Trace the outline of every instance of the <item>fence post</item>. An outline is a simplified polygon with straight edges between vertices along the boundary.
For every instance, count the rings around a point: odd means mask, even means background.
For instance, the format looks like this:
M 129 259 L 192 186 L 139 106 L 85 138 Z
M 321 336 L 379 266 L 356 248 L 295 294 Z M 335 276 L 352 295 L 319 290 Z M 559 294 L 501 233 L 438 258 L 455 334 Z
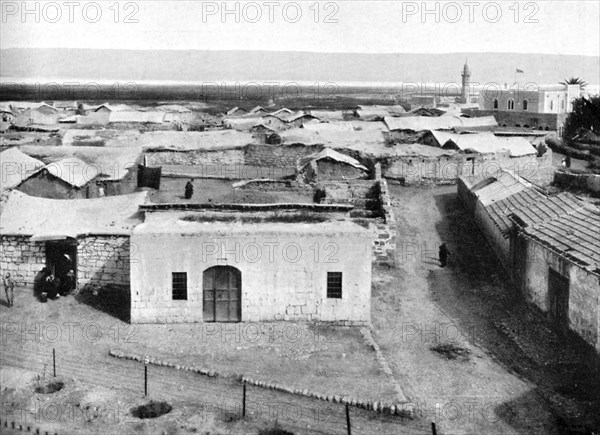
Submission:
M 347 430 L 347 434 L 350 435 L 351 435 L 351 425 L 350 421 L 349 406 L 347 402 L 345 406 L 346 414 Z
M 53 377 L 56 377 L 56 366 L 55 361 L 56 363 L 55 352 L 55 348 L 53 348 Z
M 147 355 L 144 359 L 144 394 L 146 398 L 148 395 L 148 381 L 147 370 L 150 358 Z
M 432 435 L 437 435 L 436 426 L 434 422 L 431 423 Z
M 242 413 L 242 417 L 245 418 L 246 414 L 246 383 L 244 383 L 243 386 L 243 394 Z

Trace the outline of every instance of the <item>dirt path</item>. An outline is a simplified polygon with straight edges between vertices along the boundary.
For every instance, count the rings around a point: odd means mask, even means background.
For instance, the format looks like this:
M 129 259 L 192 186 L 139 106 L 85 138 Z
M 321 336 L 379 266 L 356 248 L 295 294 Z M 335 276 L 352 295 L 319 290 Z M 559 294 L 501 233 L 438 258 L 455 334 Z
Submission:
M 580 419 L 585 422 L 592 408 L 591 403 L 600 403 L 593 395 L 593 388 L 585 389 L 579 402 L 553 393 L 552 375 L 543 365 L 551 361 L 554 348 L 545 346 L 547 342 L 560 342 L 560 338 L 544 327 L 544 322 L 531 313 L 508 285 L 492 253 L 458 203 L 455 186 L 416 189 L 390 186 L 398 223 L 396 270 L 389 270 L 373 288 L 373 311 L 374 335 L 407 396 L 421 412 L 424 419 L 436 422 L 440 433 L 561 433 L 566 427 L 573 428 Z M 454 343 L 471 353 L 464 359 L 448 359 L 430 349 L 435 343 Z M 441 269 L 437 258 L 437 250 L 441 242 L 446 242 L 452 255 L 450 268 Z M 558 353 L 572 363 L 582 349 L 572 349 Z M 597 366 L 593 362 L 568 370 L 590 369 L 597 374 Z M 538 360 L 524 367 L 524 361 L 530 361 L 534 354 Z M 524 331 L 517 331 L 518 325 L 524 326 Z

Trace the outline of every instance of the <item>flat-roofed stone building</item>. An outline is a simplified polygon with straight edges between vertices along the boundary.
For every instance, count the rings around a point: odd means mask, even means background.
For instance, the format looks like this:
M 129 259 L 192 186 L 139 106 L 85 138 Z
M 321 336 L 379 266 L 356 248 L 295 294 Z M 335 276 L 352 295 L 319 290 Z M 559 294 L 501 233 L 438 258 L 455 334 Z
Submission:
M 273 211 L 249 214 L 228 212 L 186 211 L 185 206 L 162 212 L 154 205 L 141 206 L 146 215 L 145 222 L 134 230 L 131 243 L 131 321 L 140 323 L 269 321 L 278 320 L 325 321 L 347 324 L 366 324 L 370 322 L 372 232 L 337 213 L 325 213 L 321 211 L 337 209 L 335 205 L 307 205 L 308 211 Z

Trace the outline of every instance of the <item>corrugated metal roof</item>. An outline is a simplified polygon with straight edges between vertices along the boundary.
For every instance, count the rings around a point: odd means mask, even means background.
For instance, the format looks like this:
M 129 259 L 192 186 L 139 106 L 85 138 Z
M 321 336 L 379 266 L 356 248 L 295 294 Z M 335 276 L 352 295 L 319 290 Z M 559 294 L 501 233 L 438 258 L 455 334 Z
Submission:
M 506 171 L 502 171 L 495 177 L 491 177 L 487 180 L 494 180 L 491 182 L 481 182 L 474 186 L 472 191 L 485 208 L 495 202 L 501 201 L 510 196 L 520 192 L 528 188 L 530 185 L 518 177 Z
M 566 193 L 561 193 L 557 195 L 548 197 L 541 194 L 533 189 L 528 188 L 524 190 L 492 204 L 485 208 L 487 212 L 498 227 L 502 232 L 505 237 L 508 237 L 512 224 L 509 216 L 513 214 L 517 215 L 522 222 L 527 225 L 534 225 L 564 216 L 577 210 L 583 208 L 583 204 L 570 194 Z
M 512 224 L 509 215 L 520 209 L 529 206 L 533 203 L 540 200 L 544 196 L 532 189 L 525 189 L 502 200 L 494 203 L 485 208 L 486 211 L 505 237 L 508 237 Z
M 518 216 L 521 221 L 527 225 L 531 226 L 567 215 L 583 208 L 584 204 L 572 195 L 564 192 L 557 195 L 546 197 L 542 197 L 542 199 L 526 206 L 521 206 L 515 209 L 514 213 Z
M 600 266 L 600 210 L 591 206 L 584 206 L 559 218 L 551 220 L 523 229 L 525 233 L 546 246 L 558 252 L 570 260 L 597 274 Z

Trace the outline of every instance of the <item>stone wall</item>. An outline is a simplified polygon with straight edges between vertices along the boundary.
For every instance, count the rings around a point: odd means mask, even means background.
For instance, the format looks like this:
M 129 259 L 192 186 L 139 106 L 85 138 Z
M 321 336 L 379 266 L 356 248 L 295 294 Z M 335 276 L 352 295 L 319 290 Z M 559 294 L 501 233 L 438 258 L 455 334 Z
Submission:
M 77 284 L 79 288 L 88 284 L 105 285 L 120 285 L 125 286 L 129 285 L 130 263 L 130 251 L 135 252 L 135 247 L 130 247 L 129 236 L 87 236 L 78 238 L 77 249 Z M 0 266 L 3 275 L 8 271 L 14 279 L 16 286 L 32 288 L 35 276 L 46 264 L 46 242 L 31 242 L 29 236 L 1 236 L 1 249 Z M 131 261 L 137 261 L 134 257 Z
M 273 229 L 269 226 L 240 228 L 226 230 L 220 229 L 222 224 L 211 224 L 204 229 L 198 226 L 198 232 L 182 234 L 172 233 L 156 233 L 138 227 L 132 237 L 132 247 L 139 247 L 138 255 L 139 261 L 131 264 L 132 323 L 203 322 L 203 272 L 214 266 L 231 266 L 241 273 L 241 321 L 270 321 L 274 320 L 348 322 L 366 324 L 370 322 L 371 279 L 371 233 L 357 225 L 350 228 L 321 230 L 319 224 L 311 225 L 311 231 L 306 231 L 303 224 L 286 224 L 287 230 Z M 172 300 L 172 272 L 185 272 L 187 276 L 187 300 Z M 327 272 L 342 272 L 342 298 L 328 298 L 326 294 L 327 284 Z
M 468 109 L 463 109 L 462 112 L 472 117 L 490 116 L 494 116 L 497 122 L 500 126 L 517 127 L 527 127 L 542 130 L 554 131 L 558 130 L 563 126 L 566 119 L 566 114 L 546 113 L 519 112 L 513 111 L 490 110 Z
M 339 180 L 350 179 L 348 180 L 365 178 L 365 174 L 364 171 L 349 164 L 332 161 L 328 159 L 323 159 L 316 162 L 317 172 L 316 174 L 317 180 Z
M 550 267 L 569 280 L 568 323 L 570 329 L 576 332 L 600 353 L 600 278 L 570 262 L 533 240 L 526 237 L 527 242 L 526 253 L 527 258 L 524 285 L 523 289 L 527 300 L 545 312 L 549 311 L 548 281 Z
M 1 236 L 1 247 L 0 268 L 3 277 L 8 271 L 15 282 L 15 286 L 21 288 L 28 287 L 32 290 L 35 276 L 46 265 L 45 242 L 29 242 L 30 237 L 20 236 Z
M 302 145 L 258 145 L 250 144 L 245 149 L 245 165 L 260 166 L 285 167 L 296 168 L 298 159 L 321 151 L 324 147 L 320 145 L 312 145 L 308 146 Z
M 244 153 L 244 148 L 234 148 L 236 149 L 218 150 L 170 151 L 155 151 L 146 153 L 147 161 L 148 166 L 173 165 L 215 165 L 243 165 L 245 161 Z
M 462 154 L 450 157 L 401 156 L 383 159 L 381 163 L 384 177 L 390 179 L 399 180 L 408 185 L 455 183 L 458 177 L 465 176 L 481 176 L 485 177 L 494 176 L 501 169 L 514 170 L 518 175 L 539 185 L 548 185 L 554 178 L 554 168 L 552 164 L 552 154 L 549 149 L 542 157 L 528 156 L 512 158 L 503 153 L 487 155 L 473 154 Z
M 396 240 L 396 222 L 394 213 L 386 180 L 381 178 L 377 182 L 379 197 L 380 210 L 382 218 L 382 222 L 375 223 L 376 229 L 376 233 L 373 242 L 373 251 L 374 261 L 379 262 L 395 262 Z
M 136 254 L 137 250 L 135 246 L 130 246 L 130 241 L 129 236 L 87 236 L 78 239 L 77 253 L 78 273 L 77 278 L 79 287 L 91 284 L 103 286 L 109 285 L 128 286 L 130 277 L 130 256 L 132 262 L 137 261 Z
M 317 184 L 318 188 L 324 189 L 326 196 L 320 202 L 325 203 L 334 204 L 338 203 L 345 204 L 351 204 L 358 208 L 367 209 L 377 209 L 378 193 L 379 192 L 377 182 L 373 180 L 349 180 L 347 181 L 325 181 Z

